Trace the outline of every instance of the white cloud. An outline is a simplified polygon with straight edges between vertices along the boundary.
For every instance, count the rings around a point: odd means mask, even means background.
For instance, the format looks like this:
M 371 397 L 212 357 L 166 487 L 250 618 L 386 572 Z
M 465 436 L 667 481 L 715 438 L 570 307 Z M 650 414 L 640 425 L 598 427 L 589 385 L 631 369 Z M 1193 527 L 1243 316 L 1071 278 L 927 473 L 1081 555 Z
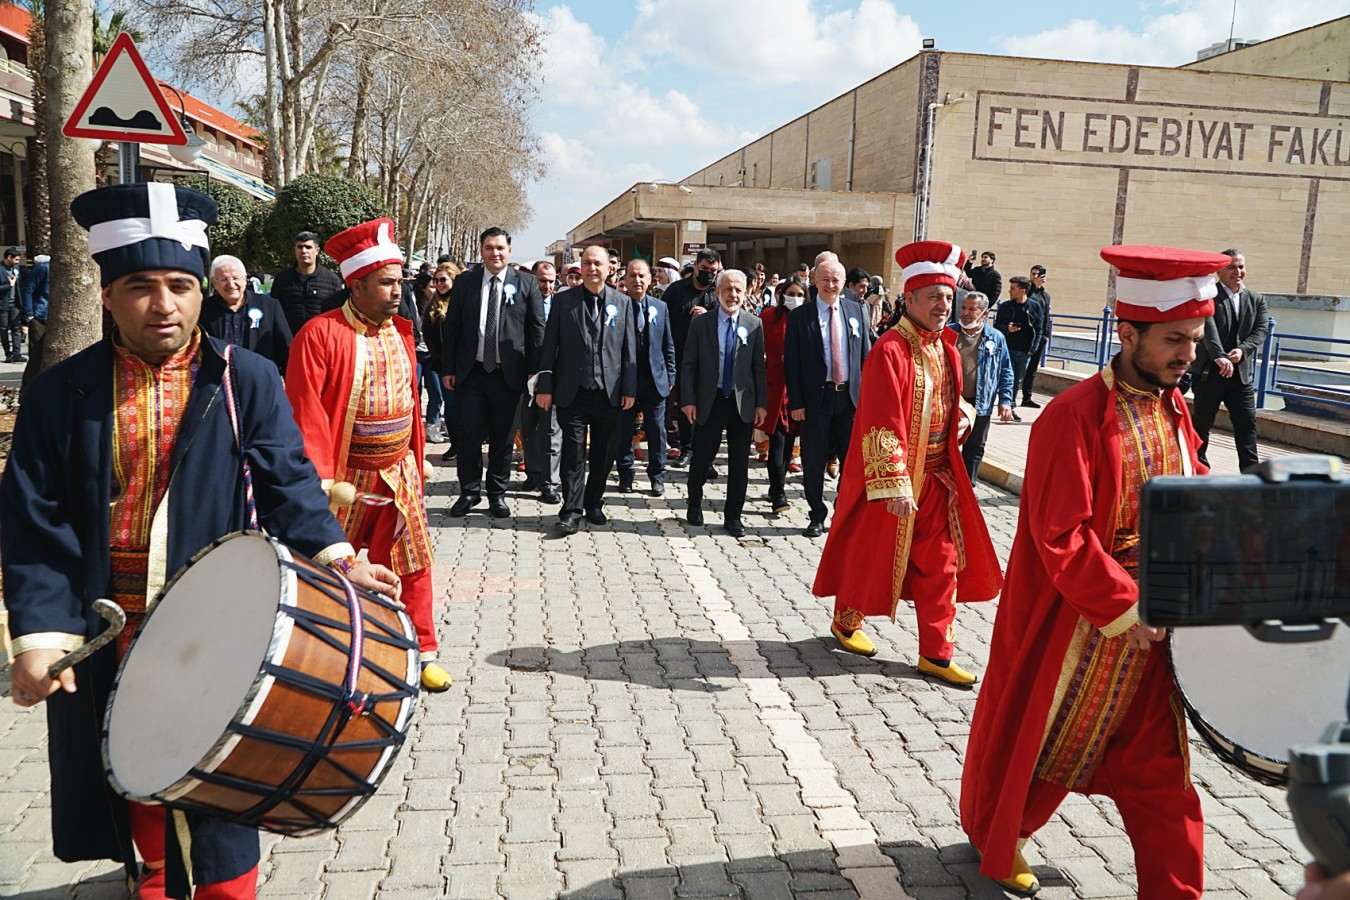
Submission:
M 1231 25 L 1234 38 L 1264 40 L 1319 23 L 1340 14 L 1322 0 L 1287 0 L 1277 3 L 1239 5 L 1235 22 L 1232 18 L 1234 8 L 1230 0 L 1175 0 L 1166 4 L 1171 11 L 1145 19 L 1138 29 L 1106 25 L 1096 19 L 1077 19 L 1059 27 L 1032 34 L 1004 38 L 1000 43 L 1005 52 L 1046 58 L 1172 66 L 1194 61 L 1198 50 L 1228 39 Z
M 694 53 L 707 69 L 762 85 L 810 84 L 832 95 L 894 66 L 920 51 L 921 33 L 915 20 L 899 12 L 893 0 L 860 0 L 856 7 L 825 14 L 814 0 L 641 0 L 632 33 L 648 35 L 659 32 L 670 36 L 660 52 L 686 60 Z
M 541 69 L 545 97 L 548 102 L 569 103 L 579 94 L 595 88 L 606 88 L 613 82 L 613 74 L 606 63 L 608 55 L 605 40 L 594 32 L 589 24 L 578 20 L 567 5 L 553 6 L 541 16 L 533 16 L 544 33 Z

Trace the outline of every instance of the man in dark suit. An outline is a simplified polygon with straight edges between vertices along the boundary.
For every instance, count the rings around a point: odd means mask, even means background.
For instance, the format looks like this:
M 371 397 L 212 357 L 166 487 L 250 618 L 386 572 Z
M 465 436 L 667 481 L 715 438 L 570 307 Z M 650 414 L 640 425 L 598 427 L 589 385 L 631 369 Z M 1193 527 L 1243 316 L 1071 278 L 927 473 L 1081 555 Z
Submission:
M 204 299 L 199 324 L 205 333 L 262 355 L 274 363 L 281 375 L 285 375 L 292 335 L 281 304 L 269 295 L 256 293 L 247 287 L 247 273 L 242 261 L 233 256 L 223 255 L 212 260 L 210 274 L 211 294 Z
M 717 277 L 722 270 L 722 261 L 719 253 L 710 247 L 698 251 L 692 270 L 689 275 L 669 285 L 661 296 L 670 311 L 676 358 L 677 372 L 681 369 L 684 350 L 689 329 L 693 319 L 716 306 L 715 285 Z M 671 408 L 676 428 L 679 457 L 670 464 L 673 469 L 687 466 L 692 455 L 693 427 L 684 416 L 675 410 L 678 400 L 678 385 L 671 399 Z
M 736 539 L 746 534 L 741 519 L 748 484 L 748 455 L 752 429 L 763 424 L 767 416 L 767 391 L 764 334 L 760 318 L 741 309 L 746 299 L 747 278 L 740 270 L 723 270 L 717 282 L 718 311 L 698 317 L 691 323 L 680 384 L 682 411 L 689 421 L 698 423 L 694 433 L 693 458 L 689 473 L 687 521 L 692 525 L 703 525 L 702 496 L 708 466 L 712 463 L 725 431 L 728 456 L 727 498 L 724 513 L 724 527 Z
M 635 435 L 637 414 L 642 413 L 647 452 L 647 471 L 653 496 L 663 496 L 666 465 L 666 443 L 665 420 L 666 403 L 676 376 L 675 349 L 668 307 L 663 301 L 647 294 L 653 276 L 646 260 L 634 259 L 628 263 L 622 284 L 631 301 L 637 335 L 637 390 L 635 406 L 621 412 L 615 446 L 620 493 L 632 492 L 635 473 L 633 439 Z
M 621 410 L 632 408 L 637 390 L 637 337 L 630 298 L 606 285 L 610 260 L 604 246 L 588 246 L 581 257 L 583 284 L 555 296 L 544 337 L 536 389 L 536 405 L 546 412 L 556 403 L 559 425 L 563 433 L 561 460 L 563 505 L 556 528 L 566 534 L 576 533 L 583 509 L 588 523 L 604 526 L 608 520 L 602 508 L 603 491 L 614 458 L 612 441 Z M 585 474 L 588 429 L 589 433 L 589 474 Z
M 542 301 L 534 277 L 508 266 L 512 249 L 510 233 L 495 226 L 480 234 L 481 267 L 456 277 L 442 329 L 443 347 L 442 370 L 444 387 L 455 391 L 457 464 L 460 495 L 448 514 L 460 518 L 480 502 L 483 488 L 481 447 L 485 436 L 489 447 L 486 491 L 492 516 L 503 519 L 511 514 L 504 497 L 509 482 L 516 410 L 529 376 L 537 371 L 545 320 Z
M 822 535 L 828 510 L 823 498 L 825 469 L 832 452 L 837 456 L 842 469 L 859 398 L 862 364 L 872 344 L 868 320 L 859 302 L 841 297 L 846 272 L 839 262 L 827 259 L 816 266 L 813 276 L 818 297 L 791 312 L 785 334 L 785 372 L 790 418 L 800 423 L 803 487 L 810 510 L 810 521 L 803 534 L 813 538 Z
M 1238 249 L 1220 251 L 1232 261 L 1217 273 L 1219 283 L 1214 315 L 1205 321 L 1204 336 L 1192 366 L 1194 402 L 1193 423 L 1203 442 L 1197 454 L 1206 465 L 1210 431 L 1221 402 L 1229 413 L 1241 470 L 1258 464 L 1254 382 L 1256 353 L 1262 348 L 1269 331 L 1269 313 L 1264 297 L 1245 288 L 1245 257 Z

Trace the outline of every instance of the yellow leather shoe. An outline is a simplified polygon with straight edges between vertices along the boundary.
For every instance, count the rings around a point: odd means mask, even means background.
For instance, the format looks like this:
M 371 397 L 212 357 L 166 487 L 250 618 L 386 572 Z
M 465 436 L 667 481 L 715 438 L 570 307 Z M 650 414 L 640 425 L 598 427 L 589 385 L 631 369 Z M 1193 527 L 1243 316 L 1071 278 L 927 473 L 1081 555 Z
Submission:
M 1031 897 L 1038 891 L 1040 886 L 1038 881 L 1019 849 L 1015 853 L 1012 874 L 1006 879 L 994 879 L 1003 889 L 1019 897 Z
M 1038 880 L 1027 863 L 1021 851 L 1026 842 L 1025 838 L 1018 841 L 1018 848 L 1015 852 L 1012 872 L 1008 877 L 1001 879 L 991 879 L 1006 891 L 1020 897 L 1030 897 L 1037 893 L 1040 886 Z
M 422 666 L 420 680 L 422 689 L 431 693 L 439 693 L 447 691 L 452 686 L 452 678 L 444 669 L 434 662 L 428 662 Z
M 866 657 L 872 657 L 876 655 L 877 649 L 871 640 L 862 632 L 861 628 L 854 630 L 851 635 L 845 636 L 836 624 L 832 623 L 831 632 L 843 649 L 849 652 Z
M 920 656 L 917 667 L 920 673 L 938 678 L 949 684 L 960 687 L 970 687 L 978 680 L 977 676 L 961 667 L 953 661 L 944 667 L 933 664 L 926 658 Z

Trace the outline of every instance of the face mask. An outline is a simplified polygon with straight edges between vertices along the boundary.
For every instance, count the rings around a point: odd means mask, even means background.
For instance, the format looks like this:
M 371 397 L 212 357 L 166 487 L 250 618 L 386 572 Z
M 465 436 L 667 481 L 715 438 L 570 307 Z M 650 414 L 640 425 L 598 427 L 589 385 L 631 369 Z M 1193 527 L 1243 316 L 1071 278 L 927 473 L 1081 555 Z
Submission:
M 695 275 L 695 282 L 700 288 L 705 289 L 712 286 L 716 276 L 714 272 L 706 270 L 696 270 Z
M 798 307 L 802 304 L 804 297 L 800 295 L 784 295 L 784 306 L 790 309 L 794 309 Z

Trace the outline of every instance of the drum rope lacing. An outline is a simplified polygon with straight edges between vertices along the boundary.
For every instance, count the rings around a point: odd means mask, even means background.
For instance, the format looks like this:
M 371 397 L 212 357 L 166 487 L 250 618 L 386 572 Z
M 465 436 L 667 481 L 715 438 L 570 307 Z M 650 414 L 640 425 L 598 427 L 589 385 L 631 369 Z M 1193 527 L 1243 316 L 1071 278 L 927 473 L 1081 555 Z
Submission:
M 226 408 L 240 457 L 245 487 L 246 503 L 250 530 L 259 531 L 260 527 L 256 507 L 250 466 L 242 445 L 242 434 L 235 401 L 231 362 L 233 345 L 228 343 L 224 349 L 225 371 L 223 377 L 223 386 Z

